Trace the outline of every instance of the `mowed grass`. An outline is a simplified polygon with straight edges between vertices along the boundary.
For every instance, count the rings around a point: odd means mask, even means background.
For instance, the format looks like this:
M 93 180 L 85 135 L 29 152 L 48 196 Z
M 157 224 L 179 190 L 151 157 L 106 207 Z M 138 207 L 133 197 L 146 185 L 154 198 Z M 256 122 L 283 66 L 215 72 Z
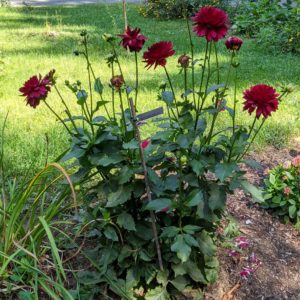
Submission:
M 68 147 L 68 136 L 43 104 L 35 109 L 25 105 L 24 99 L 19 96 L 18 88 L 33 74 L 44 74 L 55 67 L 58 78 L 58 85 L 75 114 L 78 109 L 75 98 L 64 86 L 65 79 L 73 82 L 80 79 L 87 89 L 86 65 L 82 57 L 76 57 L 71 53 L 79 47 L 81 29 L 86 29 L 90 36 L 90 53 L 94 68 L 105 85 L 105 99 L 109 99 L 110 91 L 108 86 L 111 70 L 105 65 L 105 56 L 110 53 L 110 49 L 100 36 L 106 32 L 114 34 L 122 33 L 124 25 L 121 5 L 113 4 L 79 6 L 32 8 L 0 8 L 0 43 L 1 59 L 6 63 L 0 81 L 0 122 L 9 111 L 8 122 L 4 138 L 6 171 L 11 175 L 25 174 L 27 169 L 35 170 L 45 164 L 46 158 L 51 161 Z M 253 84 L 262 83 L 272 84 L 277 87 L 283 83 L 292 83 L 295 87 L 295 92 L 280 106 L 280 110 L 266 123 L 266 127 L 258 140 L 257 146 L 263 147 L 268 142 L 282 147 L 289 137 L 299 133 L 300 126 L 297 120 L 299 113 L 300 57 L 291 55 L 275 55 L 268 53 L 268 49 L 259 49 L 253 41 L 246 40 L 239 55 L 241 63 L 238 78 L 238 91 L 240 103 L 242 102 L 242 91 Z M 148 40 L 146 46 L 161 40 L 173 40 L 176 55 L 168 60 L 168 69 L 175 83 L 178 94 L 183 91 L 182 77 L 177 66 L 178 56 L 189 51 L 185 21 L 160 21 L 153 19 L 146 19 L 138 14 L 138 5 L 128 5 L 128 13 L 129 25 L 141 27 Z M 140 88 L 138 108 L 140 112 L 155 108 L 162 104 L 157 101 L 157 88 L 160 82 L 166 78 L 162 69 L 146 70 L 140 54 Z M 120 48 L 121 59 L 126 80 L 133 86 L 135 78 L 134 56 Z M 194 36 L 196 56 L 202 58 L 204 54 L 205 41 Z M 229 55 L 221 41 L 219 45 L 221 65 L 225 70 Z M 64 113 L 57 96 L 53 91 L 49 98 L 49 102 L 62 115 Z M 239 105 L 238 120 L 245 125 L 252 121 Z M 219 124 L 228 121 L 219 117 Z M 195 74 L 199 79 L 200 67 Z M 228 102 L 232 93 L 232 88 L 229 92 Z

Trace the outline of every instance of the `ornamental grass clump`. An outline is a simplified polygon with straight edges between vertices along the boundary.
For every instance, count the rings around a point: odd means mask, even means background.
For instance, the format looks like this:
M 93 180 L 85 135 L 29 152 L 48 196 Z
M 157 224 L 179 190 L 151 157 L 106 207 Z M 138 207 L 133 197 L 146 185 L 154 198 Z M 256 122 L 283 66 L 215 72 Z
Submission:
M 146 70 L 152 67 L 158 72 L 164 71 L 167 82 L 158 86 L 158 103 L 163 103 L 165 110 L 163 117 L 154 119 L 155 129 L 153 135 L 142 141 L 144 119 L 135 113 L 139 106 L 139 82 L 138 55 L 147 39 L 139 28 L 126 28 L 125 32 L 116 36 L 105 34 L 102 39 L 112 47 L 106 61 L 111 70 L 111 77 L 105 80 L 96 76 L 88 54 L 88 35 L 86 31 L 82 32 L 82 49 L 75 51 L 75 55 L 82 56 L 86 61 L 88 85 L 86 90 L 80 81 L 73 83 L 66 81 L 66 87 L 71 90 L 83 114 L 74 115 L 56 84 L 56 78 L 50 81 L 51 89 L 56 91 L 65 109 L 66 117 L 62 118 L 54 110 L 44 93 L 33 94 L 34 103 L 44 102 L 63 124 L 70 135 L 70 150 L 61 160 L 76 162 L 77 172 L 73 174 L 73 181 L 79 185 L 84 193 L 87 205 L 85 218 L 81 218 L 77 234 L 82 235 L 91 231 L 96 232 L 97 246 L 92 253 L 99 263 L 98 277 L 106 281 L 104 274 L 110 274 L 128 295 L 124 299 L 170 299 L 171 295 L 177 299 L 181 297 L 200 298 L 202 286 L 216 281 L 218 270 L 218 260 L 216 256 L 215 231 L 224 211 L 227 195 L 233 193 L 236 188 L 243 188 L 261 200 L 260 192 L 246 180 L 239 164 L 250 162 L 244 159 L 247 152 L 264 123 L 276 110 L 286 91 L 279 93 L 273 87 L 263 84 L 250 87 L 244 93 L 244 113 L 237 110 L 238 99 L 236 81 L 239 66 L 238 55 L 242 48 L 242 40 L 236 37 L 229 37 L 225 43 L 220 41 L 228 34 L 229 22 L 227 14 L 221 10 L 210 6 L 201 8 L 192 19 L 196 38 L 205 38 L 205 54 L 202 59 L 196 58 L 190 24 L 187 18 L 187 39 L 190 43 L 190 53 L 176 53 L 172 41 L 160 41 L 149 46 L 142 55 Z M 132 86 L 119 61 L 119 44 L 132 54 L 136 67 L 136 80 Z M 181 69 L 184 89 L 179 90 L 168 71 L 169 58 L 178 54 L 178 65 Z M 219 64 L 218 47 L 228 47 L 230 59 L 224 73 Z M 237 124 L 236 115 L 242 113 L 253 122 L 250 127 Z M 232 100 L 228 94 L 229 86 L 233 86 L 235 92 Z M 225 114 L 231 121 L 231 126 L 224 125 Z M 49 83 L 45 91 L 50 92 Z M 40 82 L 36 83 L 39 92 Z

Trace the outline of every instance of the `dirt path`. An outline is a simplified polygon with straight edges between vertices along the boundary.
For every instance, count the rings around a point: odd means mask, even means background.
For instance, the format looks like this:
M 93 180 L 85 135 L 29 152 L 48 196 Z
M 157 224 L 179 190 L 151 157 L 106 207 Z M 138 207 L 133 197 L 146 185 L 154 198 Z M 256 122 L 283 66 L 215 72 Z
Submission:
M 60 5 L 73 5 L 88 4 L 105 3 L 103 4 L 114 3 L 122 3 L 122 0 L 11 0 L 12 7 L 13 6 L 21 6 L 25 3 L 29 5 L 36 6 L 41 6 Z M 140 3 L 143 1 L 141 0 L 128 0 L 125 2 L 130 3 Z
M 240 191 L 237 191 L 236 194 L 228 199 L 228 210 L 238 223 L 240 227 L 241 234 L 251 241 L 250 251 L 255 253 L 262 263 L 253 276 L 246 280 L 241 280 L 239 273 L 242 267 L 242 263 L 228 256 L 228 250 L 222 248 L 220 252 L 221 270 L 219 279 L 216 284 L 209 288 L 207 299 L 221 300 L 223 296 L 239 282 L 242 284 L 236 291 L 233 298 L 224 298 L 229 300 L 300 300 L 300 231 L 295 229 L 291 224 L 283 224 L 253 202 Z M 260 162 L 264 168 L 270 168 L 278 163 L 292 159 L 293 156 L 300 155 L 300 144 L 295 143 L 293 149 L 280 151 L 270 148 L 262 154 L 255 154 L 256 160 Z M 262 171 L 258 174 L 250 171 L 249 169 L 248 176 L 251 181 L 257 184 L 261 183 L 264 176 Z

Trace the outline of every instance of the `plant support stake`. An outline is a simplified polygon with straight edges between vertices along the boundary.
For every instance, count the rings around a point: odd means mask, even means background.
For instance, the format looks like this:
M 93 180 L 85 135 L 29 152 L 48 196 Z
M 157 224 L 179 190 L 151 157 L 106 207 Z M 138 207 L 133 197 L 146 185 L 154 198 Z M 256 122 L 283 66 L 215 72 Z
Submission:
M 135 132 L 136 138 L 138 140 L 141 159 L 143 169 L 144 173 L 144 177 L 146 189 L 147 198 L 150 203 L 152 200 L 151 192 L 149 182 L 147 170 L 146 163 L 144 155 L 144 150 L 142 147 L 142 143 L 140 134 L 139 129 L 137 123 L 136 111 L 135 108 L 132 98 L 129 98 L 130 110 L 131 110 L 132 120 Z M 161 271 L 163 271 L 163 266 L 161 252 L 158 236 L 155 218 L 153 211 L 150 211 L 151 221 L 152 225 L 152 229 L 155 241 L 159 265 Z

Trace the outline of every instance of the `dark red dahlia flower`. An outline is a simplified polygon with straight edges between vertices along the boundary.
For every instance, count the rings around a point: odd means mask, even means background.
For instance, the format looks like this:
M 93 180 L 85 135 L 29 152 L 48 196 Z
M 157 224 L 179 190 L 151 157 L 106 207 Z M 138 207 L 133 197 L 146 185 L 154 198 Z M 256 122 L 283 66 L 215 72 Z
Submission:
M 116 75 L 112 77 L 110 81 L 111 81 L 111 85 L 114 87 L 115 87 L 116 90 L 120 90 L 120 89 L 124 83 L 124 80 L 122 75 Z
M 206 6 L 199 9 L 199 10 L 192 19 L 195 22 L 192 24 L 196 26 L 192 29 L 198 36 L 202 37 L 206 37 L 206 41 L 217 41 L 225 37 L 227 33 L 228 29 L 228 17 L 226 13 L 221 9 L 210 6 Z
M 39 105 L 39 104 L 41 100 L 45 100 L 47 98 L 48 94 L 51 90 L 51 86 L 55 84 L 54 76 L 55 70 L 51 70 L 46 76 L 42 78 L 41 75 L 37 76 L 33 76 L 28 80 L 24 83 L 24 85 L 18 90 L 23 94 L 21 95 L 26 97 L 27 104 L 28 106 L 28 104 L 34 108 Z
M 233 37 L 229 37 L 225 42 L 225 45 L 228 50 L 238 51 L 241 47 L 243 43 L 243 40 L 238 37 L 234 36 L 231 36 Z
M 245 99 L 244 106 L 244 110 L 248 110 L 250 114 L 256 109 L 256 117 L 259 118 L 261 114 L 266 118 L 271 115 L 271 113 L 276 111 L 278 108 L 278 99 L 279 93 L 278 95 L 273 87 L 263 84 L 258 84 L 245 91 L 243 98 Z
M 121 42 L 123 47 L 130 50 L 130 52 L 138 52 L 142 49 L 144 44 L 147 39 L 144 35 L 140 34 L 140 29 L 138 28 L 132 29 L 128 26 L 123 34 L 118 35 L 123 38 Z
M 165 59 L 175 54 L 175 52 L 173 49 L 173 43 L 169 41 L 162 41 L 157 43 L 156 43 L 149 47 L 147 51 L 146 51 L 143 56 L 144 60 L 147 64 L 146 67 L 150 67 L 154 65 L 154 70 L 158 65 L 162 66 L 165 66 L 167 61 Z

